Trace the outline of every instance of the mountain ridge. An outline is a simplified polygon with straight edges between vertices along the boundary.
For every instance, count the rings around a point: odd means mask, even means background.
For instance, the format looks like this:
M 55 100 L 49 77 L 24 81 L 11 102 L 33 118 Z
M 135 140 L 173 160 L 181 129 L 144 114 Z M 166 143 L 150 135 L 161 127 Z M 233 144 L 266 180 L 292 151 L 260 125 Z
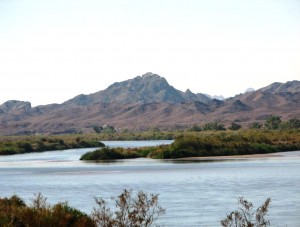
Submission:
M 162 129 L 186 128 L 194 124 L 201 124 L 214 121 L 228 125 L 232 122 L 238 122 L 245 126 L 255 121 L 262 121 L 271 115 L 281 115 L 283 119 L 292 118 L 300 118 L 300 81 L 295 80 L 284 83 L 276 82 L 262 88 L 223 100 L 214 99 L 200 93 L 193 93 L 188 89 L 184 92 L 178 90 L 169 84 L 165 78 L 153 73 L 148 73 L 125 81 L 113 83 L 105 89 L 88 95 L 79 95 L 60 104 L 53 104 L 31 107 L 30 102 L 10 100 L 0 105 L 0 135 L 13 135 L 43 133 L 68 133 L 91 132 L 93 127 L 108 124 L 113 125 L 116 129 L 145 130 L 155 127 Z

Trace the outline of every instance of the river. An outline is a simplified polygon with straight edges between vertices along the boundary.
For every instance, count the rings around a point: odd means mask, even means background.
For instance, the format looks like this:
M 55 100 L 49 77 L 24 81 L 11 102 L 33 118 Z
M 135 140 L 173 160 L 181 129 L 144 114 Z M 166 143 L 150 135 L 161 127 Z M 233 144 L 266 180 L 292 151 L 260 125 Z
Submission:
M 237 197 L 243 196 L 254 204 L 255 208 L 262 204 L 269 196 L 272 200 L 268 218 L 271 222 L 271 226 L 300 226 L 300 152 L 288 152 L 283 156 L 267 158 L 189 162 L 183 161 L 173 161 L 155 160 L 143 158 L 101 163 L 95 163 L 79 161 L 79 157 L 84 153 L 95 149 L 89 148 L 87 149 L 75 149 L 60 151 L 54 151 L 7 156 L 0 156 L 0 197 L 8 197 L 16 193 L 29 204 L 35 193 L 41 192 L 48 200 L 52 204 L 62 201 L 69 201 L 70 205 L 90 214 L 95 205 L 94 197 L 101 197 L 109 201 L 112 196 L 118 195 L 125 189 L 142 190 L 148 193 L 159 194 L 160 205 L 166 209 L 166 214 L 158 219 L 158 223 L 162 226 L 220 226 L 219 221 L 225 218 L 227 213 L 237 208 Z M 163 143 L 167 144 L 172 141 L 104 141 L 105 144 L 111 146 L 133 147 L 159 144 Z

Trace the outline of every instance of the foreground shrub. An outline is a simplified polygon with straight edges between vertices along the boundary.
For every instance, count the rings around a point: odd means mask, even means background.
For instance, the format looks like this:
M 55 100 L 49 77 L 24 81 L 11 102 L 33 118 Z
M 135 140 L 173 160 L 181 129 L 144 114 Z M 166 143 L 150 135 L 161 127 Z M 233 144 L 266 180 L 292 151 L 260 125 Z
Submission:
M 39 193 L 31 200 L 31 206 L 27 206 L 22 199 L 15 195 L 9 198 L 0 198 L 0 226 L 17 226 L 21 227 L 29 226 L 52 227 L 56 226 L 65 227 L 94 227 L 98 226 L 105 227 L 125 227 L 129 226 L 134 227 L 147 227 L 152 226 L 159 216 L 165 213 L 165 209 L 158 205 L 158 195 L 143 193 L 145 192 L 139 191 L 134 197 L 131 190 L 124 190 L 115 200 L 116 209 L 113 213 L 107 206 L 107 202 L 100 198 L 95 198 L 95 200 L 97 205 L 90 217 L 79 210 L 69 206 L 67 202 L 61 202 L 52 206 L 46 202 L 48 200 Z
M 28 207 L 22 199 L 15 195 L 9 198 L 0 198 L 0 226 L 11 227 L 36 227 L 52 227 L 56 226 L 63 227 L 123 227 L 148 227 L 153 226 L 158 218 L 165 213 L 165 209 L 160 206 L 158 202 L 158 195 L 150 194 L 140 191 L 134 196 L 131 190 L 125 190 L 120 195 L 112 199 L 115 203 L 115 207 L 111 210 L 106 201 L 101 198 L 95 198 L 97 206 L 93 210 L 92 214 L 89 216 L 77 209 L 69 206 L 67 202 L 61 202 L 52 206 L 46 202 L 48 200 L 39 193 L 31 200 L 32 204 Z M 239 206 L 238 210 L 232 212 L 224 219 L 219 222 L 224 227 L 265 227 L 270 225 L 270 221 L 266 219 L 271 199 L 269 198 L 258 208 L 254 212 L 252 203 L 240 196 L 238 202 Z
M 268 210 L 271 200 L 269 197 L 261 206 L 256 209 L 256 212 L 253 211 L 253 204 L 242 197 L 241 196 L 238 200 L 239 207 L 237 211 L 232 211 L 225 219 L 220 221 L 221 225 L 224 227 L 263 227 L 268 226 L 270 225 L 270 221 L 265 218 L 267 216 Z
M 67 202 L 63 203 L 59 203 L 52 206 L 48 204 L 46 199 L 39 192 L 33 200 L 32 198 L 32 206 L 26 206 L 23 200 L 16 196 L 9 198 L 0 199 L 0 226 L 39 226 L 47 227 L 60 226 L 90 227 L 95 227 L 96 225 L 91 217 L 76 209 L 69 206 Z
M 133 197 L 132 190 L 127 190 L 125 189 L 122 194 L 118 196 L 115 200 L 115 204 L 116 208 L 113 213 L 107 206 L 107 202 L 101 198 L 95 198 L 98 207 L 93 210 L 92 216 L 97 225 L 101 227 L 128 227 L 126 226 L 135 227 L 148 227 L 152 225 L 157 218 L 165 213 L 165 209 L 158 205 L 158 195 L 151 194 L 149 195 L 141 191 L 137 193 L 136 197 Z

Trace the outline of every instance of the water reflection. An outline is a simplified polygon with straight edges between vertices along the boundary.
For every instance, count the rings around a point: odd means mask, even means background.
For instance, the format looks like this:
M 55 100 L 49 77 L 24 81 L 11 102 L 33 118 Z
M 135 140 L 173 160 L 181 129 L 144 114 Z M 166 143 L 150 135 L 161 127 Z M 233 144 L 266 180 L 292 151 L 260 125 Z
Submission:
M 218 162 L 216 163 L 223 162 L 229 162 L 236 161 L 240 161 L 242 160 L 230 159 L 187 159 L 189 160 L 184 159 L 180 160 L 182 159 L 171 159 L 167 160 L 161 160 L 162 162 L 178 164 L 182 164 L 197 163 L 211 163 Z
M 84 163 L 92 165 L 96 164 L 103 165 L 107 165 L 120 164 L 125 162 L 126 160 L 121 159 L 119 160 L 80 160 Z

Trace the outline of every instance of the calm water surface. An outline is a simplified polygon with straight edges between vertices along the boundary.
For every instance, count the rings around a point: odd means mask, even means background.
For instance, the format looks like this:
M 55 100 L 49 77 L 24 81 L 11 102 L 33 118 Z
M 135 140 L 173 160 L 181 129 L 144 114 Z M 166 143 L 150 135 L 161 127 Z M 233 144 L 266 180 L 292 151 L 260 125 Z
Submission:
M 119 195 L 126 188 L 131 188 L 135 191 L 142 190 L 151 193 L 159 194 L 159 202 L 166 210 L 166 214 L 158 220 L 161 226 L 219 226 L 219 221 L 237 207 L 237 197 L 243 196 L 253 203 L 255 207 L 262 204 L 268 196 L 272 199 L 269 216 L 272 226 L 300 226 L 300 152 L 288 152 L 284 157 L 244 160 L 232 160 L 208 162 L 178 162 L 155 160 L 142 158 L 108 163 L 95 163 L 79 161 L 80 156 L 84 153 L 95 149 L 89 148 L 26 154 L 0 157 L 0 197 L 9 196 L 16 194 L 29 203 L 34 193 L 41 192 L 52 204 L 61 201 L 69 201 L 70 205 L 89 213 L 93 210 L 95 196 L 109 200 L 113 196 Z M 103 143 L 112 147 L 116 146 L 131 147 L 170 143 L 171 141 L 112 141 Z

